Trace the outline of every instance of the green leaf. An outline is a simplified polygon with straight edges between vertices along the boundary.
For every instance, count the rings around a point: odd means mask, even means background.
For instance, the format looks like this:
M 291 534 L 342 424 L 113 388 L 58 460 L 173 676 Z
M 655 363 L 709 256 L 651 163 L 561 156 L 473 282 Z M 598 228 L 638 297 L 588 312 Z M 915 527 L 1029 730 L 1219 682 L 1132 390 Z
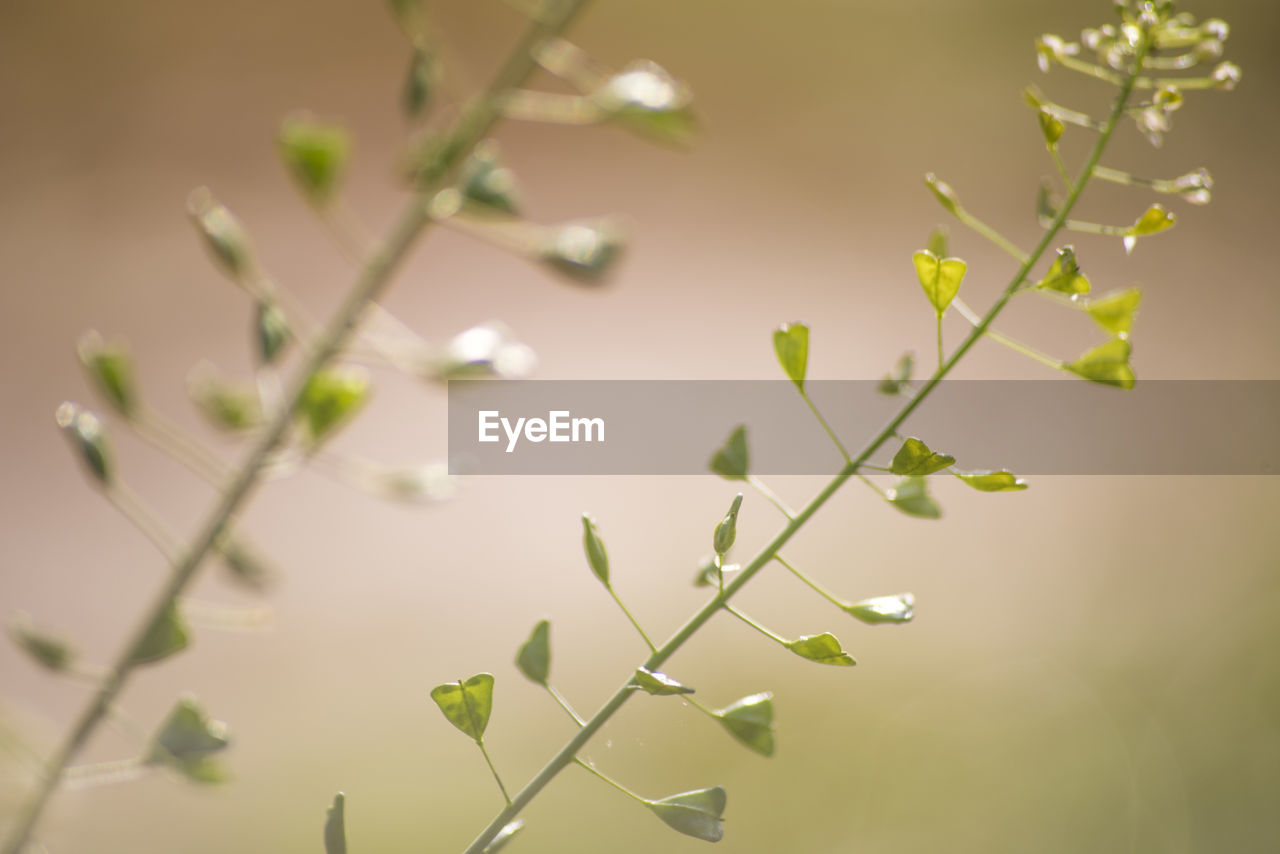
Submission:
M 25 615 L 20 614 L 8 628 L 13 642 L 32 658 L 35 662 L 53 672 L 66 672 L 75 660 L 76 654 L 70 643 L 63 638 L 36 628 Z
M 64 402 L 58 408 L 55 414 L 56 422 L 70 441 L 93 477 L 102 485 L 109 485 L 113 478 L 113 469 L 110 450 L 105 429 L 96 415 L 83 409 L 73 402 Z
M 549 642 L 549 620 L 543 619 L 535 625 L 528 640 L 520 648 L 516 661 L 518 669 L 532 682 L 545 686 L 548 682 L 551 657 Z
M 889 500 L 897 509 L 909 515 L 921 518 L 936 519 L 941 517 L 941 509 L 928 493 L 925 481 L 922 477 L 909 476 L 904 478 L 889 494 Z
M 131 663 L 138 664 L 159 662 L 185 649 L 189 643 L 189 630 L 185 620 L 175 605 L 171 604 L 150 627 L 142 640 L 132 654 Z
M 330 436 L 334 431 L 357 413 L 367 401 L 370 393 L 370 381 L 367 372 L 354 366 L 342 366 L 323 369 L 312 376 L 305 388 L 297 410 L 304 423 L 306 444 L 314 446 Z
M 1017 491 L 1026 489 L 1028 484 L 1007 470 L 977 470 L 973 471 L 956 471 L 957 476 L 965 483 L 976 490 L 986 492 Z
M 107 344 L 99 333 L 91 330 L 81 337 L 77 347 L 77 354 L 92 382 L 117 413 L 128 419 L 137 412 L 138 401 L 131 358 L 127 349 L 123 344 Z
M 892 372 L 882 377 L 877 386 L 877 391 L 886 395 L 898 395 L 908 388 L 913 374 L 915 355 L 913 351 L 907 351 L 900 357 Z
M 809 328 L 803 323 L 783 324 L 774 331 L 773 336 L 774 349 L 779 362 L 787 376 L 803 394 L 806 375 L 809 340 Z
M 255 331 L 259 357 L 264 364 L 272 364 L 289 340 L 290 329 L 286 316 L 274 302 L 262 301 L 257 304 L 255 319 Z
M 234 432 L 246 430 L 259 426 L 262 422 L 261 402 L 257 388 L 249 384 L 232 384 L 215 375 L 212 371 L 196 370 L 188 383 L 189 392 L 196 406 L 211 424 L 218 428 Z
M 839 641 L 831 634 L 825 632 L 817 635 L 803 636 L 786 644 L 787 648 L 801 657 L 819 663 L 838 666 L 852 666 L 857 663 L 848 653 L 843 650 Z
M 520 208 L 514 172 L 502 164 L 499 146 L 491 141 L 486 141 L 477 147 L 464 164 L 460 174 L 459 187 L 466 203 L 493 212 L 514 216 L 518 214 Z
M 967 269 L 965 262 L 957 258 L 949 258 L 939 259 L 926 249 L 913 253 L 913 263 L 920 283 L 928 299 L 940 317 L 958 293 Z
M 1141 301 L 1141 291 L 1137 288 L 1130 288 L 1088 302 L 1087 309 L 1092 318 L 1104 329 L 1118 336 L 1126 336 L 1131 331 L 1136 313 Z
M 926 245 L 926 250 L 933 254 L 935 257 L 942 258 L 948 257 L 949 237 L 948 229 L 944 226 L 939 226 L 931 232 Z
M 742 698 L 729 706 L 715 712 L 725 729 L 736 739 L 749 748 L 766 757 L 772 756 L 775 749 L 772 696 L 771 692 L 762 692 Z
M 1146 236 L 1158 233 L 1174 226 L 1177 218 L 1162 205 L 1157 203 L 1150 206 L 1126 231 L 1123 240 L 1126 252 L 1131 252 L 1136 244 L 1136 239 L 1141 236 Z
M 1050 150 L 1055 148 L 1064 131 L 1064 124 L 1047 109 L 1041 108 L 1038 113 L 1040 127 L 1047 146 Z
M 323 834 L 326 854 L 347 854 L 347 845 L 345 829 L 345 795 L 341 792 L 336 794 L 332 805 L 327 811 Z
M 718 842 L 723 836 L 722 818 L 727 802 L 727 795 L 723 787 L 718 786 L 674 795 L 648 803 L 651 810 L 668 825 L 680 833 L 710 842 Z
M 714 453 L 709 464 L 711 471 L 728 480 L 745 480 L 749 472 L 749 455 L 746 437 L 746 425 L 738 425 L 732 431 L 722 447 Z
M 949 213 L 958 216 L 961 209 L 959 201 L 950 185 L 938 179 L 935 174 L 930 172 L 923 177 L 928 188 L 937 200 Z
M 239 538 L 225 535 L 217 543 L 217 550 L 225 566 L 229 571 L 232 579 L 245 587 L 257 591 L 263 591 L 269 587 L 277 574 L 262 555 Z
M 436 80 L 434 55 L 422 46 L 415 46 L 412 52 L 409 67 L 403 87 L 401 103 L 406 116 L 413 118 L 421 116 L 429 107 Z
M 224 779 L 224 774 L 211 756 L 227 747 L 229 743 L 226 725 L 222 721 L 211 720 L 193 697 L 187 696 L 180 699 L 154 736 L 143 760 L 145 764 L 170 767 L 194 782 L 211 783 Z
M 339 125 L 320 122 L 309 116 L 298 114 L 287 118 L 282 122 L 278 137 L 279 152 L 285 166 L 309 202 L 317 206 L 326 206 L 335 197 L 351 150 L 351 140 L 348 131 Z
M 201 187 L 192 192 L 188 199 L 188 214 L 214 259 L 229 275 L 238 280 L 244 280 L 252 274 L 256 263 L 251 245 L 242 226 L 226 207 L 216 201 L 208 189 Z
M 494 676 L 487 673 L 480 673 L 464 681 L 446 683 L 433 688 L 430 694 L 445 716 L 457 728 L 480 743 L 492 712 Z
M 615 223 L 603 221 L 595 224 L 572 224 L 556 227 L 549 230 L 537 249 L 538 258 L 550 268 L 579 282 L 590 284 L 600 282 L 622 254 L 623 244 L 621 233 Z
M 914 596 L 910 593 L 870 598 L 844 607 L 846 612 L 863 622 L 869 624 L 879 624 L 884 623 L 899 624 L 911 621 L 914 615 Z
M 1072 296 L 1089 293 L 1091 286 L 1089 280 L 1080 271 L 1073 247 L 1067 246 L 1057 250 L 1057 256 L 1044 277 L 1035 287 L 1052 290 Z
M 608 555 L 595 523 L 588 514 L 584 514 L 582 518 L 583 526 L 583 545 L 589 566 L 598 579 L 607 587 L 610 585 Z
M 662 143 L 682 146 L 691 141 L 697 127 L 692 109 L 692 95 L 688 88 L 656 63 L 641 59 L 628 65 L 607 80 L 589 96 L 594 105 L 607 115 L 609 120 L 641 135 Z
M 633 678 L 635 685 L 649 694 L 657 696 L 692 694 L 695 690 L 680 683 L 662 672 L 650 670 L 642 666 L 637 669 Z
M 1087 380 L 1101 384 L 1131 390 L 1137 381 L 1129 364 L 1131 345 L 1127 339 L 1115 338 L 1090 350 L 1074 361 L 1064 366 L 1067 370 Z
M 932 451 L 925 443 L 914 437 L 908 437 L 891 462 L 891 473 L 902 475 L 924 476 L 946 468 L 956 462 L 954 457 Z
M 717 555 L 723 556 L 730 550 L 736 538 L 736 523 L 743 497 L 743 493 L 737 493 L 725 517 L 718 523 L 713 536 L 713 547 Z
M 482 854 L 496 854 L 512 840 L 523 828 L 525 824 L 524 819 L 516 819 L 503 827 L 483 849 Z

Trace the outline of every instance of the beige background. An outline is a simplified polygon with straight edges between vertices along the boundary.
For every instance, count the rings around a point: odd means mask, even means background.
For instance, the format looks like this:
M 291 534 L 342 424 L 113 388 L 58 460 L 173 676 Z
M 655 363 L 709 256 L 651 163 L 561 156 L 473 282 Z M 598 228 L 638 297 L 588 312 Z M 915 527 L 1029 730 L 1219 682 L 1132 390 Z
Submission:
M 776 692 L 780 750 L 769 762 L 746 752 L 679 701 L 636 700 L 591 745 L 590 759 L 651 796 L 720 782 L 728 788 L 727 851 L 1273 851 L 1280 840 L 1280 678 L 1274 662 L 1279 604 L 1274 478 L 1038 478 L 1026 494 L 985 496 L 940 483 L 941 524 L 905 519 L 852 485 L 798 539 L 789 556 L 851 598 L 913 589 L 920 617 L 911 627 L 870 629 L 852 622 L 774 571 L 747 590 L 743 606 L 785 634 L 835 630 L 862 664 L 852 671 L 806 666 L 730 620 L 716 620 L 669 667 L 714 705 L 766 688 Z M 918 181 L 930 169 L 955 185 L 970 208 L 1029 245 L 1036 183 L 1051 170 L 1019 90 L 1032 79 L 1063 102 L 1101 110 L 1107 93 L 1091 81 L 1035 72 L 1031 42 L 1043 30 L 1071 34 L 1108 16 L 1107 2 L 686 3 L 602 2 L 572 35 L 606 64 L 653 57 L 695 89 L 705 133 L 689 154 L 652 147 L 616 131 L 507 126 L 499 134 L 540 222 L 619 211 L 631 218 L 632 255 L 607 290 L 582 291 L 462 236 L 435 233 L 422 245 L 389 301 L 400 317 L 433 340 L 499 316 L 539 351 L 543 378 L 760 378 L 777 374 L 767 333 L 783 319 L 811 322 L 813 377 L 878 377 L 907 345 L 928 353 L 933 329 L 907 260 L 942 214 Z M 354 275 L 278 170 L 271 141 L 278 117 L 299 106 L 346 120 L 359 139 L 348 196 L 373 229 L 385 228 L 401 202 L 390 170 L 405 134 L 395 106 L 406 47 L 379 3 L 6 2 L 0 5 L 0 300 L 4 490 L 0 492 L 0 606 L 69 630 L 92 660 L 107 660 L 165 569 L 155 553 L 88 488 L 52 424 L 59 400 L 89 397 L 73 355 L 74 339 L 89 326 L 130 340 L 148 399 L 209 439 L 181 392 L 189 366 L 205 358 L 232 372 L 248 369 L 247 302 L 211 269 L 183 217 L 186 192 L 206 183 L 246 221 L 270 269 L 319 313 L 331 309 Z M 479 479 L 445 507 L 391 509 L 310 474 L 264 489 L 243 523 L 287 570 L 270 634 L 200 632 L 192 652 L 138 676 L 123 699 L 130 715 L 150 729 L 179 692 L 193 689 L 235 732 L 231 785 L 207 791 L 165 777 L 61 795 L 42 826 L 51 851 L 319 851 L 322 811 L 336 789 L 347 791 L 353 851 L 459 851 L 501 804 L 478 755 L 429 703 L 430 685 L 486 669 L 499 676 L 490 750 L 512 786 L 526 780 L 569 734 L 564 714 L 519 677 L 509 661 L 537 617 L 552 617 L 556 685 L 588 713 L 621 681 L 643 651 L 582 564 L 577 515 L 589 508 L 606 535 L 620 592 L 656 635 L 666 635 L 704 599 L 687 581 L 732 490 L 713 478 Z M 1229 52 L 1246 70 L 1239 92 L 1190 97 L 1165 148 L 1154 152 L 1127 127 L 1108 163 L 1166 177 L 1206 164 L 1219 182 L 1209 208 L 1173 205 L 1182 223 L 1125 259 L 1117 241 L 1076 240 L 1096 288 L 1146 287 L 1134 365 L 1143 378 L 1278 378 L 1274 255 L 1278 12 L 1270 3 L 1204 1 L 1190 9 L 1234 24 Z M 530 808 L 520 852 L 697 850 L 587 775 L 570 771 Z M 387 462 L 436 458 L 445 452 L 443 393 L 382 373 L 376 403 L 339 443 Z M 0 704 L 7 727 L 45 751 L 85 699 L 85 688 L 45 677 L 7 647 L 0 650 Z M 515 13 L 490 1 L 437 4 L 464 79 L 481 80 L 520 27 Z M 117 430 L 121 469 L 184 533 L 196 526 L 212 495 L 183 471 Z M 1035 301 L 1012 307 L 1003 328 L 1067 357 L 1101 339 L 1083 318 Z M 970 261 L 969 302 L 984 304 L 1011 273 L 1009 261 L 970 235 L 953 231 L 953 250 Z M 995 346 L 982 346 L 960 370 L 964 377 L 1033 377 L 1043 369 Z M 1150 199 L 1105 186 L 1084 201 L 1083 217 L 1128 222 Z M 779 522 L 763 501 L 747 498 L 738 553 L 765 542 Z M 0 753 L 0 822 L 30 777 Z M 253 604 L 211 571 L 197 591 L 206 600 Z M 129 738 L 103 731 L 85 759 L 127 756 Z M 799 478 L 776 486 L 798 504 L 818 487 Z

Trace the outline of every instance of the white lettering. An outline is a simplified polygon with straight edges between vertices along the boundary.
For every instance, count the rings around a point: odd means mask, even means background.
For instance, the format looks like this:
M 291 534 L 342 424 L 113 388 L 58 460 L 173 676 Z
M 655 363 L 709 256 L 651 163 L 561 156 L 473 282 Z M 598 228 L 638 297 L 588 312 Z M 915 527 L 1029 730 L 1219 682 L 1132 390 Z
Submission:
M 549 413 L 549 425 L 550 429 L 549 440 L 554 443 L 571 441 L 571 437 L 568 431 L 570 427 L 569 414 L 568 410 L 554 410 Z M 574 437 L 576 440 L 576 429 Z
M 572 422 L 572 442 L 604 442 L 604 420 L 600 418 L 574 418 Z M 579 438 L 579 426 L 584 428 L 584 438 Z M 593 439 L 593 427 L 595 438 Z
M 501 422 L 509 440 L 505 453 L 512 453 L 518 440 L 521 429 L 526 420 L 522 417 L 516 421 L 514 429 L 512 429 L 509 419 L 501 418 Z
M 499 414 L 497 410 L 478 411 L 479 430 L 478 441 L 482 443 L 491 442 L 498 442 L 499 438 L 496 434 L 490 435 L 491 430 L 496 431 L 499 426 L 496 418 Z
M 506 438 L 505 453 L 513 453 L 522 438 L 534 443 L 546 441 L 557 443 L 585 443 L 604 442 L 605 423 L 603 418 L 573 418 L 568 410 L 550 410 L 547 419 L 536 417 L 511 419 L 504 417 L 496 410 L 480 410 L 478 414 L 478 443 L 495 443 L 501 441 L 499 428 Z

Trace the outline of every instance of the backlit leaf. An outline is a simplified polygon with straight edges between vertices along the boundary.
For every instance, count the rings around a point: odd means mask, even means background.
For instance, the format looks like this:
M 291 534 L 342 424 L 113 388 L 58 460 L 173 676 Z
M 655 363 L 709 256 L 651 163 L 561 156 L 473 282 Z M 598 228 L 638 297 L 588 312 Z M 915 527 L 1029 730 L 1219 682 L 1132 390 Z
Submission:
M 941 517 L 941 509 L 928 493 L 924 478 L 918 477 L 906 477 L 889 494 L 889 500 L 899 510 L 909 515 L 921 518 L 936 519 Z
M 926 249 L 913 253 L 913 263 L 920 283 L 929 301 L 939 316 L 943 314 L 958 292 L 967 269 L 965 262 L 957 258 L 949 258 L 939 259 Z
M 1096 322 L 1106 330 L 1118 336 L 1126 336 L 1131 331 L 1136 313 L 1141 301 L 1141 291 L 1137 288 L 1132 288 L 1110 294 L 1088 303 L 1087 310 Z
M 896 595 L 871 598 L 845 606 L 846 612 L 863 622 L 869 624 L 879 624 L 883 623 L 898 624 L 909 622 L 914 617 L 914 597 L 910 592 Z
M 370 380 L 366 371 L 354 366 L 339 366 L 324 369 L 314 374 L 305 387 L 298 409 L 299 414 L 302 419 L 308 444 L 314 446 L 331 435 L 335 430 L 353 417 L 367 402 L 370 392 Z
M 1090 350 L 1074 361 L 1066 365 L 1066 369 L 1089 381 L 1105 385 L 1131 390 L 1137 381 L 1129 364 L 1131 345 L 1127 339 L 1115 338 Z
M 326 205 L 336 196 L 351 148 L 351 138 L 345 128 L 335 124 L 320 122 L 311 117 L 299 114 L 287 118 L 282 122 L 278 137 L 279 152 L 288 172 L 311 203 L 320 206 Z
M 1028 484 L 1007 470 L 977 470 L 973 471 L 956 471 L 957 476 L 969 486 L 979 491 L 988 492 L 1015 491 L 1027 489 Z
M 113 474 L 110 449 L 105 430 L 99 418 L 92 413 L 71 402 L 64 402 L 58 408 L 55 414 L 56 422 L 68 438 L 86 466 L 90 474 L 101 484 L 106 485 L 111 482 Z
M 937 200 L 947 211 L 954 215 L 958 215 L 960 208 L 958 199 L 950 185 L 942 181 L 933 173 L 927 173 L 924 177 L 926 185 Z
M 745 480 L 749 472 L 749 455 L 746 437 L 746 425 L 738 425 L 732 431 L 722 447 L 715 452 L 709 463 L 711 471 L 726 479 L 735 480 Z
M 908 437 L 893 459 L 890 466 L 892 473 L 900 475 L 924 476 L 946 468 L 955 462 L 954 457 L 932 451 L 925 443 L 914 437 Z
M 528 640 L 520 648 L 516 661 L 517 666 L 521 673 L 533 682 L 544 686 L 548 683 L 551 656 L 549 644 L 549 621 L 544 619 L 535 625 Z
M 175 605 L 171 604 L 150 627 L 141 642 L 133 652 L 131 663 L 138 664 L 158 662 L 175 654 L 186 648 L 189 643 L 189 630 L 185 620 Z
M 738 493 L 733 500 L 727 514 L 716 527 L 713 536 L 713 548 L 717 554 L 723 556 L 730 550 L 736 538 L 736 524 L 743 497 L 742 493 Z
M 127 418 L 136 413 L 138 402 L 131 359 L 127 348 L 122 344 L 107 344 L 97 331 L 89 331 L 78 342 L 77 353 L 82 364 L 97 389 L 118 413 Z
M 520 208 L 514 172 L 503 164 L 497 143 L 486 141 L 477 147 L 464 164 L 460 174 L 459 185 L 464 201 L 470 205 L 513 216 L 518 214 Z
M 1044 277 L 1035 287 L 1047 289 L 1073 296 L 1088 293 L 1091 286 L 1089 280 L 1080 271 L 1073 247 L 1067 246 L 1057 250 L 1057 256 Z
M 648 694 L 659 696 L 690 694 L 694 693 L 694 689 L 686 686 L 659 671 L 652 671 L 644 667 L 638 667 L 634 676 L 634 683 Z
M 13 642 L 40 665 L 54 672 L 65 672 L 76 659 L 76 654 L 70 643 L 65 639 L 35 627 L 25 615 L 20 615 L 9 627 Z
M 537 249 L 539 259 L 554 270 L 582 283 L 595 283 L 602 279 L 622 253 L 623 241 L 619 228 L 613 222 L 604 221 L 594 224 L 570 224 L 549 229 Z
M 877 386 L 877 391 L 886 395 L 898 395 L 908 388 L 913 374 L 915 358 L 914 352 L 908 351 L 900 357 L 892 372 L 882 377 Z
M 256 262 L 247 234 L 240 223 L 225 206 L 215 200 L 208 189 L 202 187 L 192 192 L 188 200 L 188 213 L 214 260 L 234 279 L 244 279 L 252 273 Z
M 1051 149 L 1055 148 L 1064 131 L 1064 124 L 1047 109 L 1041 108 L 1038 113 L 1040 127 L 1047 146 Z
M 679 832 L 705 841 L 718 842 L 723 836 L 722 818 L 727 802 L 727 795 L 723 787 L 718 786 L 674 795 L 648 803 L 651 810 L 668 825 Z
M 839 641 L 831 634 L 826 632 L 817 635 L 803 636 L 787 644 L 788 649 L 803 658 L 820 663 L 838 666 L 852 666 L 857 663 L 848 653 L 843 650 Z
M 188 696 L 180 699 L 155 735 L 143 760 L 146 764 L 170 767 L 195 782 L 217 782 L 223 778 L 221 770 L 210 756 L 228 747 L 229 741 L 226 726 L 223 722 L 210 719 L 195 699 Z
M 715 712 L 725 729 L 744 745 L 766 757 L 772 756 L 775 748 L 773 716 L 772 694 L 767 691 L 742 698 L 729 706 Z
M 944 258 L 949 256 L 949 236 L 948 229 L 944 226 L 938 226 L 931 233 L 926 245 L 926 250 L 933 254 L 935 257 Z
M 430 691 L 431 696 L 447 719 L 457 728 L 478 742 L 482 741 L 492 710 L 494 678 L 490 673 L 480 673 L 466 680 L 438 685 Z
M 630 64 L 608 79 L 590 95 L 590 100 L 614 122 L 642 135 L 668 144 L 683 145 L 690 141 L 695 130 L 695 122 L 692 110 L 692 95 L 689 89 L 660 66 L 650 61 L 640 60 Z
M 803 392 L 806 374 L 809 340 L 809 328 L 803 323 L 784 323 L 773 332 L 774 349 L 779 362 L 788 378 Z

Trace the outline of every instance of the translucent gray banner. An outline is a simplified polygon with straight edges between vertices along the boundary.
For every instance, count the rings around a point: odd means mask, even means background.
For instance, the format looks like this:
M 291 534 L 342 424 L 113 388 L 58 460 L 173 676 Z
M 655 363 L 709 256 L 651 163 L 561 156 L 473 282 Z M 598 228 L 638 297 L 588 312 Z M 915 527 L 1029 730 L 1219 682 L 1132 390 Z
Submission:
M 451 473 L 519 475 L 680 475 L 708 473 L 708 460 L 737 425 L 746 425 L 752 473 L 763 475 L 835 474 L 843 461 L 791 382 L 779 381 L 455 381 L 449 383 L 449 449 Z M 1074 380 L 1020 381 L 958 381 L 944 381 L 900 429 L 903 436 L 918 436 L 934 450 L 952 455 L 963 469 L 1008 469 L 1018 474 L 1109 474 L 1256 475 L 1280 473 L 1280 381 L 1143 381 L 1127 392 Z M 811 381 L 805 390 L 853 454 L 902 407 L 906 397 L 879 394 L 876 381 Z M 891 439 L 870 462 L 885 465 L 901 443 Z

